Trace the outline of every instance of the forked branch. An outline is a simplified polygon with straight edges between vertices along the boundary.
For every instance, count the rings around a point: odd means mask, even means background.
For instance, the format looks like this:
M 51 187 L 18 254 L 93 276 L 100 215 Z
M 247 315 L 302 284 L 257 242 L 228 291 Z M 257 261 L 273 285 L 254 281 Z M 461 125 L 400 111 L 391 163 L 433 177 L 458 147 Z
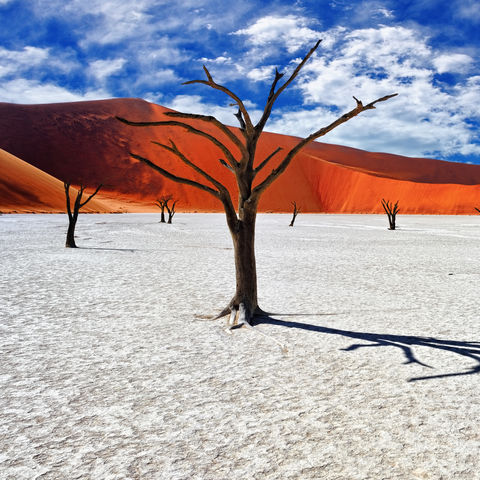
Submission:
M 355 108 L 338 118 L 329 125 L 318 130 L 302 140 L 288 152 L 284 159 L 277 168 L 273 169 L 266 179 L 253 189 L 252 194 L 258 196 L 278 178 L 286 169 L 292 160 L 306 145 L 319 138 L 325 135 L 340 125 L 348 121 L 352 118 L 367 110 L 374 109 L 376 103 L 385 101 L 398 95 L 397 93 L 379 98 L 364 106 L 359 100 L 355 99 L 357 104 Z
M 297 76 L 300 71 L 308 60 L 313 54 L 320 44 L 322 40 L 320 38 L 310 50 L 300 63 L 297 66 L 294 71 L 285 83 L 276 91 L 275 90 L 277 83 L 284 76 L 276 70 L 275 75 L 264 110 L 263 114 L 255 129 L 257 134 L 261 133 L 270 115 L 275 102 L 279 96 Z
M 199 120 L 204 122 L 211 123 L 217 127 L 221 131 L 237 146 L 242 154 L 243 155 L 247 153 L 245 146 L 235 134 L 233 131 L 232 131 L 225 125 L 213 116 L 209 116 L 197 114 L 191 114 L 179 112 L 165 112 L 165 115 L 170 117 L 190 119 Z
M 179 150 L 174 142 L 170 138 L 170 146 L 154 141 L 151 142 L 172 153 L 176 156 L 192 169 L 214 185 L 220 191 L 227 191 L 226 187 L 206 172 L 191 161 Z
M 253 133 L 254 128 L 251 120 L 247 110 L 241 99 L 239 97 L 226 87 L 218 84 L 214 81 L 211 75 L 204 64 L 203 68 L 207 77 L 208 81 L 202 80 L 193 80 L 182 83 L 186 85 L 198 83 L 207 85 L 214 89 L 221 91 L 233 99 L 235 103 L 238 107 L 240 112 L 241 112 L 242 120 L 245 124 L 245 129 L 248 135 L 249 134 Z

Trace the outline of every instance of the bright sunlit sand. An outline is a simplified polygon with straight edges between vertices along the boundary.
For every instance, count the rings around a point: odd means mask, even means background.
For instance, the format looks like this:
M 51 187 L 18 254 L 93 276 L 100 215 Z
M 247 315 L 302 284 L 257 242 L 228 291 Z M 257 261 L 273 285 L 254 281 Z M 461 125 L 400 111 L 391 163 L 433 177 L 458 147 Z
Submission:
M 225 330 L 225 320 L 205 319 L 221 310 L 233 295 L 235 284 L 232 244 L 222 214 L 177 214 L 172 225 L 159 224 L 159 214 L 129 214 L 121 215 L 80 215 L 76 233 L 78 249 L 64 249 L 67 215 L 0 215 L 0 296 L 0 433 L 0 477 L 7 479 L 385 479 L 479 479 L 480 343 L 478 332 L 478 294 L 480 254 L 480 216 L 397 216 L 397 231 L 388 231 L 386 215 L 299 215 L 293 228 L 289 228 L 290 215 L 259 215 L 257 227 L 257 259 L 260 307 L 272 313 L 252 329 Z

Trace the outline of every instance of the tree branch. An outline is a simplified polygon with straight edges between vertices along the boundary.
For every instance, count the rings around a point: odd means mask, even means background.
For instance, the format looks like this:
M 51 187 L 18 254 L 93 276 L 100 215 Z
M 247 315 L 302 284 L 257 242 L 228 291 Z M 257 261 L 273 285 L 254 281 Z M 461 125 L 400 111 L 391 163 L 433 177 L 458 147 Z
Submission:
M 279 152 L 284 148 L 281 147 L 276 147 L 278 148 L 265 158 L 254 170 L 254 174 L 257 175 L 261 170 L 269 161 L 272 158 Z
M 132 126 L 142 127 L 147 126 L 177 126 L 185 129 L 191 133 L 201 136 L 206 138 L 220 149 L 225 155 L 232 168 L 236 168 L 237 162 L 233 155 L 227 147 L 213 136 L 194 127 L 190 125 L 183 122 L 173 121 L 140 122 L 134 122 L 117 116 L 116 118 L 123 123 Z
M 283 173 L 290 163 L 293 158 L 308 144 L 320 137 L 325 135 L 340 125 L 363 112 L 370 109 L 374 109 L 376 103 L 385 101 L 397 95 L 397 93 L 382 97 L 364 106 L 360 101 L 356 99 L 357 105 L 354 109 L 343 115 L 327 126 L 320 129 L 313 133 L 309 136 L 302 140 L 288 152 L 284 159 L 277 168 L 274 169 L 267 177 L 267 178 L 253 189 L 252 195 L 259 195 L 279 177 L 281 173 Z
M 177 156 L 180 160 L 202 176 L 207 180 L 211 182 L 215 186 L 216 186 L 219 192 L 225 190 L 227 190 L 226 187 L 206 172 L 191 161 L 181 152 L 179 150 L 173 141 L 169 139 L 171 146 L 170 146 L 154 141 L 151 142 L 170 152 Z
M 102 186 L 102 184 L 100 184 L 96 189 L 84 202 L 79 204 L 80 209 L 81 208 L 87 204 L 98 192 Z M 82 188 L 82 192 L 83 194 L 83 190 Z
M 144 163 L 164 176 L 169 179 L 178 183 L 186 184 L 207 192 L 214 196 L 216 198 L 220 198 L 219 192 L 207 186 L 195 181 L 185 178 L 177 176 L 160 167 L 149 160 L 139 155 L 130 152 L 129 155 L 134 158 Z
M 253 124 L 247 111 L 241 99 L 235 94 L 227 88 L 214 82 L 213 78 L 209 72 L 204 64 L 203 68 L 207 77 L 208 81 L 202 80 L 193 80 L 182 83 L 185 85 L 198 83 L 207 85 L 214 89 L 221 91 L 233 99 L 241 112 L 246 125 L 246 130 L 247 134 L 252 134 L 254 130 Z
M 322 40 L 320 38 L 310 50 L 300 63 L 297 66 L 287 81 L 275 92 L 275 88 L 279 80 L 282 78 L 283 74 L 280 74 L 276 69 L 275 78 L 272 84 L 262 117 L 255 127 L 255 130 L 258 136 L 262 131 L 270 115 L 275 102 L 279 96 L 296 77 L 305 64 L 319 46 Z
M 181 118 L 193 119 L 211 123 L 221 130 L 239 149 L 243 156 L 247 153 L 245 145 L 241 141 L 229 128 L 213 116 L 209 116 L 197 114 L 191 114 L 179 112 L 165 112 L 165 115 L 170 117 Z

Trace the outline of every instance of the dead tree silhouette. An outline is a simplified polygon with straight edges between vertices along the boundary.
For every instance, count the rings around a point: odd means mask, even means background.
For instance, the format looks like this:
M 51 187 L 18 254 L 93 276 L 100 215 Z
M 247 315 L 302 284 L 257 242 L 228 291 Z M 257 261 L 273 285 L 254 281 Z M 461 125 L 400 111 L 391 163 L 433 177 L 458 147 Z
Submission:
M 160 223 L 166 223 L 165 210 L 167 210 L 169 218 L 168 223 L 172 223 L 171 221 L 175 212 L 175 203 L 176 205 L 177 201 L 176 199 L 173 203 L 173 207 L 169 207 L 169 204 L 172 199 L 172 195 L 165 195 L 156 200 L 155 204 L 161 209 L 161 218 Z M 171 208 L 173 208 L 173 213 L 169 213 Z
M 281 320 L 271 317 L 278 314 L 269 314 L 255 319 L 255 324 L 267 324 L 290 328 L 294 328 L 326 334 L 337 335 L 370 343 L 355 343 L 342 350 L 351 351 L 369 347 L 392 347 L 400 349 L 406 358 L 405 364 L 417 364 L 430 369 L 434 368 L 420 361 L 415 354 L 414 347 L 426 347 L 437 350 L 450 352 L 477 362 L 469 369 L 461 372 L 426 375 L 410 378 L 408 382 L 468 375 L 480 373 L 480 342 L 438 339 L 433 337 L 427 337 L 359 332 L 337 329 L 293 321 Z
M 399 210 L 398 205 L 398 200 L 393 206 L 393 203 L 386 201 L 382 198 L 382 205 L 387 215 L 389 223 L 389 229 L 391 230 L 395 230 L 396 228 L 396 216 Z
M 77 248 L 74 237 L 76 224 L 78 219 L 79 210 L 89 202 L 98 192 L 102 186 L 101 183 L 92 194 L 83 202 L 81 201 L 85 188 L 84 186 L 80 186 L 80 188 L 77 192 L 72 212 L 70 198 L 70 183 L 64 181 L 64 186 L 66 198 L 66 203 L 67 211 L 69 222 L 66 239 L 65 247 L 70 248 Z
M 301 140 L 282 156 L 275 167 L 268 172 L 263 180 L 254 182 L 258 174 L 281 152 L 282 148 L 278 147 L 265 158 L 257 162 L 256 153 L 258 141 L 271 114 L 274 104 L 283 91 L 290 85 L 319 46 L 320 39 L 300 62 L 285 82 L 279 87 L 280 80 L 285 75 L 276 71 L 260 120 L 255 126 L 244 103 L 236 94 L 226 87 L 215 82 L 207 67 L 203 67 L 207 80 L 191 80 L 184 84 L 201 84 L 222 92 L 231 98 L 238 111 L 235 115 L 240 125 L 240 130 L 234 131 L 212 116 L 175 112 L 165 112 L 166 116 L 175 120 L 151 122 L 133 121 L 117 117 L 122 122 L 135 127 L 170 126 L 184 129 L 192 135 L 200 136 L 213 144 L 223 154 L 219 162 L 234 175 L 238 189 L 238 205 L 236 209 L 232 199 L 232 194 L 225 185 L 211 175 L 186 156 L 171 138 L 167 144 L 152 142 L 159 147 L 169 152 L 203 178 L 208 184 L 176 175 L 163 167 L 140 155 L 130 152 L 130 156 L 144 163 L 168 179 L 194 187 L 210 194 L 222 203 L 233 242 L 236 277 L 236 290 L 234 296 L 218 317 L 230 314 L 230 325 L 249 323 L 256 314 L 261 314 L 257 298 L 257 276 L 255 254 L 255 229 L 258 205 L 261 196 L 287 168 L 293 159 L 305 146 L 365 111 L 375 109 L 377 103 L 386 101 L 398 94 L 384 96 L 365 105 L 354 97 L 356 104 L 355 108 L 337 118 L 331 123 Z M 185 122 L 177 119 L 194 120 L 215 126 L 222 135 L 218 138 Z M 221 140 L 222 136 L 233 147 L 233 151 Z
M 295 201 L 290 203 L 294 206 L 292 207 L 294 207 L 291 221 L 289 225 L 289 226 L 293 227 L 294 225 L 295 220 L 297 216 L 300 212 L 300 210 L 297 206 L 297 205 Z

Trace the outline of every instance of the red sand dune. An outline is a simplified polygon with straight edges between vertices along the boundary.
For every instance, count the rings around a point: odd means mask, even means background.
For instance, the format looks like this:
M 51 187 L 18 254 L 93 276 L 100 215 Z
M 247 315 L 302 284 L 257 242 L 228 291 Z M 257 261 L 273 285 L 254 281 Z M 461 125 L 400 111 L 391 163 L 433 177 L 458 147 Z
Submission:
M 66 211 L 65 192 L 63 183 L 50 175 L 29 164 L 1 149 L 0 150 L 0 169 L 2 173 L 0 177 L 0 211 L 11 213 L 48 213 Z M 81 212 L 110 212 L 112 207 L 94 198 L 82 208 Z M 78 191 L 71 187 L 72 200 Z
M 178 209 L 185 211 L 222 211 L 220 203 L 205 192 L 167 180 L 148 167 L 130 158 L 129 151 L 142 155 L 180 176 L 185 176 L 203 182 L 204 180 L 177 159 L 151 142 L 152 139 L 166 144 L 171 137 L 186 156 L 233 189 L 233 175 L 220 164 L 221 152 L 206 140 L 173 126 L 137 128 L 125 125 L 115 119 L 115 114 L 135 121 L 170 120 L 161 114 L 168 109 L 139 99 L 114 99 L 100 101 L 39 105 L 20 105 L 0 103 L 0 147 L 60 180 L 95 187 L 99 182 L 105 185 L 100 199 L 113 211 L 159 211 L 153 204 L 160 195 L 171 194 L 179 200 Z M 291 202 L 295 200 L 303 212 L 354 213 L 382 213 L 381 198 L 399 201 L 402 213 L 473 214 L 480 197 L 480 166 L 370 152 L 344 147 L 315 142 L 304 149 L 294 160 L 286 172 L 262 196 L 260 211 L 282 212 L 291 210 Z M 280 145 L 285 151 L 299 140 L 294 137 L 268 133 L 262 136 L 258 150 L 258 162 Z M 217 135 L 216 127 L 197 121 L 190 121 L 192 125 Z M 0 192 L 0 210 L 5 211 L 4 195 Z M 218 138 L 237 152 L 221 133 Z

